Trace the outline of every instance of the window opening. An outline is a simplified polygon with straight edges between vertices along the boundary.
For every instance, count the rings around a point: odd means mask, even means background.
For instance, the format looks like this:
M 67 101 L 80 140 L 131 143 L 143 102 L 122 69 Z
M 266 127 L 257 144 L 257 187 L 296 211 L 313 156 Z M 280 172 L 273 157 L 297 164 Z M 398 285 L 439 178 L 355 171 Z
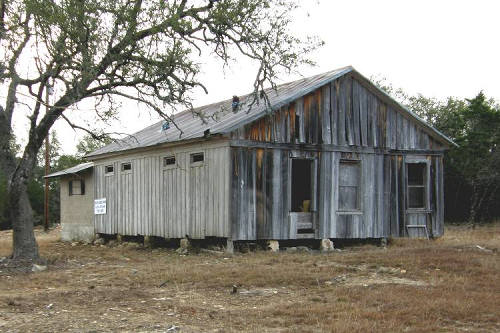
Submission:
M 202 153 L 195 153 L 190 155 L 191 163 L 203 162 L 204 160 L 204 154 Z
M 70 196 L 75 195 L 84 195 L 85 193 L 85 185 L 83 180 L 71 180 L 69 183 L 69 194 Z
M 164 157 L 163 162 L 163 166 L 166 166 L 175 165 L 176 161 L 175 156 L 167 156 L 169 157 Z
M 126 163 L 122 163 L 121 168 L 122 171 L 130 171 L 132 168 L 132 166 L 130 162 Z
M 425 208 L 426 204 L 426 191 L 425 184 L 427 165 L 426 163 L 407 163 L 407 167 L 408 201 L 408 208 Z
M 107 165 L 109 166 L 105 166 L 105 173 L 108 174 L 112 174 L 114 171 L 114 166 L 112 165 Z
M 360 161 L 355 161 L 341 160 L 339 166 L 339 192 L 338 209 L 342 211 L 355 211 L 361 209 L 360 202 L 360 180 L 361 176 L 360 169 Z
M 310 212 L 311 197 L 312 191 L 312 168 L 313 160 L 309 159 L 298 159 L 294 158 L 292 161 L 291 202 L 291 212 Z

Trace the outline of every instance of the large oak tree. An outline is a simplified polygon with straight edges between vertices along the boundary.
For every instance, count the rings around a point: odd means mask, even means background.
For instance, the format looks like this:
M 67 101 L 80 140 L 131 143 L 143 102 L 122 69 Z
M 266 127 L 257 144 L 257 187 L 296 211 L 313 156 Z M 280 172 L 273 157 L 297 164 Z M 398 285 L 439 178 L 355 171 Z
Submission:
M 190 107 L 189 93 L 196 88 L 206 90 L 198 78 L 200 57 L 215 55 L 224 67 L 233 59 L 247 58 L 255 62 L 258 69 L 254 81 L 254 102 L 265 102 L 267 96 L 260 94 L 264 85 L 273 85 L 279 71 L 289 71 L 308 61 L 307 53 L 320 44 L 312 40 L 299 40 L 290 32 L 291 14 L 296 7 L 293 2 L 284 0 L 41 0 L 0 0 L 0 81 L 4 92 L 0 108 L 0 166 L 8 176 L 8 216 L 13 226 L 13 260 L 38 259 L 39 253 L 33 230 L 33 221 L 26 193 L 27 184 L 36 161 L 37 154 L 50 129 L 59 118 L 76 128 L 92 130 L 71 122 L 68 113 L 79 112 L 74 106 L 86 98 L 110 106 L 104 111 L 96 108 L 96 114 L 104 120 L 112 115 L 113 97 L 125 98 L 140 102 L 167 118 L 169 107 Z M 20 108 L 29 109 L 29 128 L 22 158 L 16 159 L 12 150 L 13 131 L 12 122 L 13 116 Z M 50 85 L 56 92 L 50 105 L 45 105 L 44 97 Z

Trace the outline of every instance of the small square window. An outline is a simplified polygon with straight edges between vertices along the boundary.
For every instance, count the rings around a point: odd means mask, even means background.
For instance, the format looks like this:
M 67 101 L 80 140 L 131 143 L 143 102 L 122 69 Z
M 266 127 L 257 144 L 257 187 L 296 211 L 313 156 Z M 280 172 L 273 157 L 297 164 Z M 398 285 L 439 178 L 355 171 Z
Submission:
M 114 166 L 112 165 L 108 165 L 106 166 L 105 167 L 105 174 L 113 174 L 114 170 Z
M 130 171 L 132 170 L 132 166 L 130 162 L 126 162 L 128 163 L 122 163 L 121 166 L 121 171 Z
M 69 183 L 69 194 L 70 196 L 75 195 L 84 195 L 85 193 L 85 185 L 83 180 L 74 179 L 76 180 L 71 180 Z
M 204 153 L 193 153 L 195 154 L 191 154 L 190 157 L 191 164 L 195 163 L 199 163 L 204 161 Z
M 176 162 L 175 156 L 166 156 L 168 157 L 164 157 L 163 161 L 163 165 L 164 167 L 169 166 L 173 166 L 177 163 Z

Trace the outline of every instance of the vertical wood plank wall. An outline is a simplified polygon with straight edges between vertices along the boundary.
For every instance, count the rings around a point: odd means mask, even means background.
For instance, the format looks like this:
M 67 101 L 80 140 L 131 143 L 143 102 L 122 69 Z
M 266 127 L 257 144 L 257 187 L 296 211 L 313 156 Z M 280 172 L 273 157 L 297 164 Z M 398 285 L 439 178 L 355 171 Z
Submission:
M 225 143 L 216 147 L 204 146 L 172 148 L 161 151 L 126 156 L 119 158 L 97 161 L 94 168 L 95 176 L 95 198 L 107 198 L 107 213 L 103 215 L 95 215 L 95 233 L 157 236 L 168 238 L 181 238 L 187 235 L 192 238 L 202 238 L 210 236 L 223 237 L 230 237 L 229 205 L 231 201 L 229 188 L 230 184 L 229 173 L 229 146 Z M 191 165 L 190 153 L 204 152 L 204 162 Z M 176 159 L 176 165 L 164 167 L 162 158 L 174 155 Z M 122 171 L 120 165 L 125 162 L 132 162 L 132 171 Z M 105 175 L 104 167 L 111 164 L 115 167 L 113 175 Z
M 442 155 L 445 147 L 427 133 L 425 129 L 396 105 L 387 103 L 375 92 L 354 77 L 346 75 L 293 102 L 270 115 L 240 128 L 231 133 L 231 180 L 231 215 L 233 239 L 249 240 L 260 239 L 290 239 L 295 233 L 290 229 L 288 200 L 290 195 L 290 156 L 306 152 L 317 161 L 316 213 L 318 217 L 315 238 L 369 238 L 415 236 L 424 236 L 418 232 L 408 236 L 405 226 L 410 223 L 417 224 L 425 223 L 432 236 L 440 236 L 443 232 L 443 176 Z M 423 156 L 430 160 L 431 179 L 429 183 L 430 212 L 423 214 L 409 214 L 406 208 L 405 156 Z M 361 207 L 360 212 L 338 212 L 338 172 L 340 159 L 355 159 L 361 162 Z
M 440 236 L 443 232 L 443 152 L 446 147 L 435 139 L 419 124 L 396 105 L 388 102 L 361 79 L 351 75 L 345 75 L 270 114 L 240 128 L 229 134 L 229 140 L 212 141 L 143 153 L 137 153 L 95 161 L 95 198 L 107 198 L 107 215 L 95 215 L 95 229 L 97 233 L 132 235 L 149 235 L 170 238 L 202 238 L 211 236 L 231 238 L 235 240 L 274 239 L 289 239 L 296 237 L 296 230 L 290 227 L 291 157 L 302 157 L 314 160 L 314 191 L 311 204 L 316 238 L 371 238 L 408 236 L 405 227 L 408 223 L 426 223 L 432 236 Z M 409 215 L 406 208 L 405 163 L 407 156 L 422 156 L 429 160 L 429 213 Z M 344 159 L 360 160 L 360 211 L 347 213 L 338 211 L 338 178 L 339 162 Z M 205 162 L 200 165 L 190 165 L 190 153 L 205 152 Z M 176 158 L 176 167 L 163 167 L 163 157 L 174 154 Z M 110 164 L 114 164 L 114 175 L 105 175 L 104 167 Z M 132 171 L 121 171 L 122 162 L 132 162 Z

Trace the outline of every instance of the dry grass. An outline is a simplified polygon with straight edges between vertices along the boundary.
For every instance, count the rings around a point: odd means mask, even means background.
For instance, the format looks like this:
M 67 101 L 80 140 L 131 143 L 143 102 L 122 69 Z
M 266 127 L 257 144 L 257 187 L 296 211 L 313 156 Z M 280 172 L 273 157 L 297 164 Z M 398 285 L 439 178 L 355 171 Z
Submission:
M 500 223 L 472 230 L 461 227 L 447 227 L 445 237 L 434 241 L 412 240 L 393 240 L 387 250 L 370 245 L 348 248 L 344 251 L 326 254 L 312 253 L 284 253 L 274 254 L 260 251 L 232 256 L 205 254 L 181 256 L 171 250 L 161 249 L 152 250 L 132 247 L 103 247 L 84 245 L 73 246 L 57 241 L 58 233 L 38 234 L 42 253 L 51 263 L 48 271 L 30 274 L 5 271 L 0 273 L 0 331 L 154 331 L 165 331 L 174 325 L 184 332 L 212 331 L 289 332 L 362 332 L 499 331 L 500 295 L 500 263 L 498 252 L 500 245 Z M 10 253 L 10 236 L 4 232 L 0 237 L 0 257 Z M 233 284 L 239 285 L 237 294 L 230 294 Z

